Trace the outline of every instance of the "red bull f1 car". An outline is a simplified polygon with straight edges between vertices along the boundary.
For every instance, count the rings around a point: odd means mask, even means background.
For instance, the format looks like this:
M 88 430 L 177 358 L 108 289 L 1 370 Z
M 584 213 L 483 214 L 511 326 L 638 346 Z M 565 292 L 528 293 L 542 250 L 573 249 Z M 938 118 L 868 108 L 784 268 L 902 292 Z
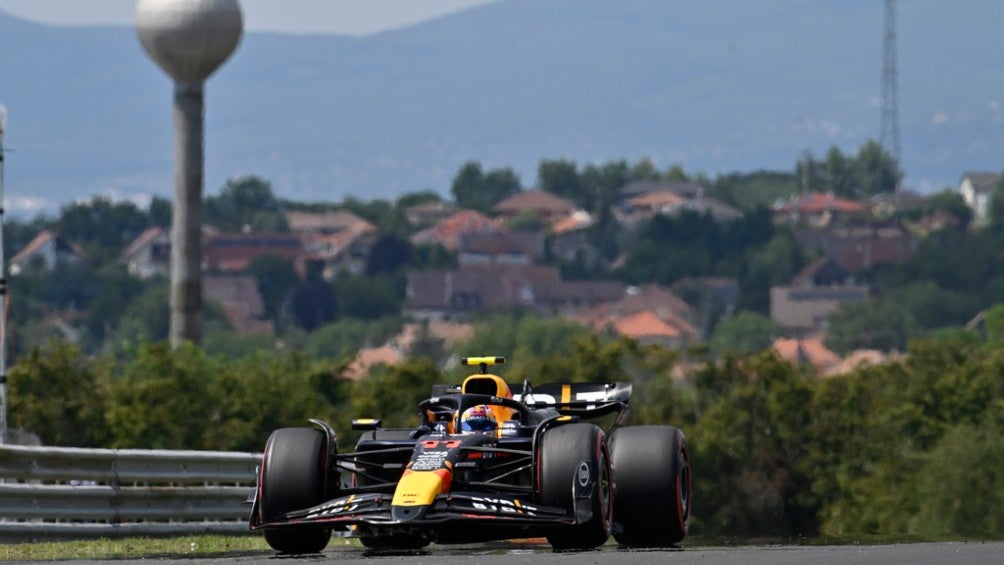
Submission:
M 461 385 L 436 385 L 430 398 L 418 405 L 420 425 L 406 429 L 381 428 L 379 420 L 355 420 L 352 427 L 363 432 L 352 452 L 341 452 L 331 425 L 313 419 L 314 428 L 282 428 L 273 432 L 267 442 L 252 503 L 250 528 L 263 531 L 267 543 L 278 552 L 295 554 L 318 553 L 326 547 L 333 530 L 350 530 L 366 547 L 380 549 L 417 549 L 432 543 L 471 543 L 496 540 L 545 537 L 555 549 L 589 549 L 606 543 L 611 535 L 624 546 L 663 547 L 679 543 L 688 531 L 691 509 L 690 459 L 683 432 L 672 426 L 625 426 L 632 386 L 626 383 L 576 383 L 511 386 L 503 379 L 487 372 L 487 367 L 505 362 L 502 357 L 463 358 L 464 365 L 480 366 L 480 372 L 465 379 Z

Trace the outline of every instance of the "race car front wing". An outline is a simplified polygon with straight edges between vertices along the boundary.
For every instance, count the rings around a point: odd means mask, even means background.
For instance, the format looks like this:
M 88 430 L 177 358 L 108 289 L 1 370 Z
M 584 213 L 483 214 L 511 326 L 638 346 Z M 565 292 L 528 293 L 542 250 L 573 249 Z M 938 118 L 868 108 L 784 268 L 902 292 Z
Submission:
M 313 507 L 287 513 L 280 519 L 272 522 L 253 524 L 252 529 L 313 525 L 341 526 L 366 525 L 374 527 L 389 526 L 409 526 L 414 527 L 433 526 L 452 521 L 498 523 L 502 522 L 514 525 L 575 524 L 577 519 L 587 518 L 579 508 L 567 509 L 538 505 L 522 498 L 504 495 L 473 492 L 451 492 L 438 495 L 431 505 L 425 506 L 392 506 L 393 495 L 384 493 L 354 494 L 337 498 Z

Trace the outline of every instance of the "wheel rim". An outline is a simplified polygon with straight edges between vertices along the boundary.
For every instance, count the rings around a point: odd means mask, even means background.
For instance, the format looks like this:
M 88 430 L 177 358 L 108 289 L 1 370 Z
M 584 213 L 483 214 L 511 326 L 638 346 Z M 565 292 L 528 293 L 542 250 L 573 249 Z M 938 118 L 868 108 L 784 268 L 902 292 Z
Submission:
M 679 476 L 679 483 L 678 487 L 679 491 L 680 510 L 681 518 L 683 521 L 682 525 L 686 525 L 686 523 L 689 519 L 690 511 L 690 503 L 691 491 L 689 455 L 685 449 L 681 449 L 681 458 L 683 462 Z
M 597 482 L 600 507 L 605 528 L 609 531 L 612 521 L 612 493 L 610 477 L 611 475 L 608 455 L 606 446 L 601 451 L 599 475 Z

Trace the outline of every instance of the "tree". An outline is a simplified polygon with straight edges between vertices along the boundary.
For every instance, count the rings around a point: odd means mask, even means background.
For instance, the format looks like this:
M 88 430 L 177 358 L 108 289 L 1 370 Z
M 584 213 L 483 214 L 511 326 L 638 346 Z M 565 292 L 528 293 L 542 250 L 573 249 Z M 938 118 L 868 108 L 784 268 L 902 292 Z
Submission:
M 665 180 L 679 182 L 686 182 L 690 180 L 681 163 L 674 163 L 664 172 L 663 177 Z
M 138 357 L 126 366 L 122 375 L 114 380 L 110 390 L 108 410 L 106 414 L 112 446 L 120 448 L 173 449 L 204 449 L 203 435 L 217 406 L 228 401 L 212 394 L 212 385 L 219 377 L 222 367 L 188 342 L 173 352 L 166 342 L 140 347 Z
M 407 239 L 393 234 L 383 234 L 375 242 L 367 259 L 365 273 L 370 276 L 385 273 L 394 273 L 411 261 L 413 253 L 413 246 Z
M 855 158 L 854 169 L 857 187 L 856 197 L 860 199 L 866 199 L 879 194 L 895 192 L 901 181 L 903 174 L 894 158 L 875 140 L 870 140 L 860 148 Z
M 866 302 L 843 304 L 829 316 L 829 329 L 826 339 L 827 347 L 838 353 L 845 354 L 857 349 L 874 349 L 882 351 L 904 351 L 909 340 L 919 334 L 916 321 L 912 314 L 892 301 L 884 300 L 874 300 Z
M 103 419 L 108 392 L 101 374 L 88 362 L 84 353 L 79 347 L 64 341 L 53 340 L 21 357 L 10 371 L 10 404 L 13 426 L 37 434 L 45 445 L 72 447 L 99 447 L 106 444 L 108 428 Z
M 651 159 L 647 157 L 638 160 L 632 167 L 629 175 L 632 180 L 648 180 L 652 181 L 660 179 L 660 174 Z
M 959 219 L 961 229 L 965 230 L 969 225 L 972 220 L 972 209 L 966 204 L 964 199 L 958 190 L 946 190 L 930 195 L 927 199 L 927 204 L 930 211 L 944 211 L 953 215 Z
M 491 207 L 505 199 L 517 194 L 522 190 L 521 182 L 518 176 L 511 168 L 489 170 L 485 178 L 485 186 L 489 203 L 489 211 Z
M 851 199 L 856 197 L 856 190 L 854 172 L 850 162 L 836 146 L 832 146 L 828 151 L 826 156 L 823 174 L 826 190 L 839 197 Z
M 518 176 L 509 168 L 492 170 L 485 174 L 480 163 L 476 161 L 469 161 L 463 165 L 454 178 L 452 182 L 451 192 L 457 205 L 485 213 L 489 213 L 494 205 L 504 199 L 517 193 L 522 189 Z
M 709 367 L 705 378 L 711 381 L 728 382 L 732 385 L 713 401 L 695 427 L 687 433 L 691 442 L 694 477 L 704 477 L 694 481 L 695 499 L 705 501 L 702 522 L 709 531 L 743 535 L 813 536 L 818 530 L 817 513 L 821 502 L 811 492 L 811 469 L 807 464 L 807 456 L 815 444 L 809 430 L 813 381 L 802 369 L 782 361 L 770 351 L 743 360 L 739 372 L 740 365 Z
M 738 276 L 740 283 L 740 308 L 764 314 L 769 312 L 771 287 L 788 283 L 791 279 L 806 262 L 801 248 L 788 231 L 777 231 L 766 245 L 759 247 L 752 247 L 744 252 L 746 259 L 741 264 L 741 271 Z
M 113 203 L 107 197 L 97 197 L 87 202 L 70 204 L 62 207 L 60 217 L 53 228 L 70 241 L 85 246 L 88 261 L 93 265 L 109 260 L 115 260 L 123 247 L 137 237 L 150 225 L 148 217 L 134 203 L 126 202 Z
M 381 199 L 376 199 L 368 201 L 361 201 L 353 197 L 349 197 L 344 200 L 342 207 L 376 225 L 382 233 L 393 233 L 402 230 L 405 223 L 403 209 L 395 206 L 389 201 Z
M 804 151 L 801 156 L 795 167 L 794 176 L 798 184 L 800 192 L 806 192 L 822 190 L 825 185 L 823 177 L 822 164 L 815 160 L 810 151 Z
M 206 223 L 227 231 L 240 232 L 247 230 L 259 232 L 270 232 L 285 231 L 289 228 L 272 191 L 270 183 L 259 177 L 248 176 L 240 178 L 228 180 L 218 196 L 206 197 L 204 205 L 204 219 Z
M 325 324 L 310 334 L 301 349 L 310 356 L 317 359 L 348 356 L 354 356 L 357 350 L 382 344 L 401 332 L 403 323 L 400 317 L 395 315 L 371 320 L 356 318 L 343 318 L 333 323 Z
M 395 208 L 404 209 L 414 206 L 429 203 L 438 202 L 442 202 L 442 198 L 440 194 L 430 189 L 403 194 L 395 202 Z
M 593 202 L 593 195 L 584 190 L 574 161 L 566 160 L 542 160 L 538 167 L 538 185 L 539 189 L 572 201 L 585 209 L 591 209 Z
M 984 323 L 988 340 L 997 343 L 1004 343 L 1004 304 L 995 304 L 985 313 Z
M 484 172 L 480 163 L 476 161 L 469 161 L 462 166 L 452 181 L 451 190 L 454 200 L 460 207 L 486 212 L 491 208 L 485 196 L 486 189 Z
M 993 536 L 1004 530 L 1004 490 L 1000 487 L 1004 482 L 1004 402 L 998 402 L 996 406 L 987 411 L 979 424 L 965 423 L 953 428 L 944 436 L 930 453 L 923 467 L 918 471 L 916 497 L 920 502 L 920 509 L 916 517 L 915 533 L 926 536 L 959 535 L 975 537 Z
M 369 320 L 400 314 L 404 299 L 404 277 L 396 274 L 383 274 L 372 276 L 362 276 L 343 273 L 334 281 L 334 292 L 338 308 L 338 318 L 348 317 Z
M 340 302 L 336 296 L 334 287 L 319 277 L 314 276 L 301 283 L 293 290 L 290 300 L 290 313 L 295 324 L 299 327 L 309 332 L 335 319 L 337 315 Z
M 290 293 L 300 282 L 300 278 L 292 261 L 275 255 L 264 255 L 253 259 L 245 271 L 256 279 L 258 291 L 261 295 L 266 318 L 273 320 L 277 320 L 283 304 Z
M 711 338 L 710 343 L 712 351 L 719 355 L 730 354 L 741 356 L 759 352 L 770 347 L 774 339 L 782 334 L 781 326 L 766 316 L 755 312 L 741 311 L 733 317 L 723 321 L 717 326 Z
M 989 209 L 987 213 L 990 227 L 996 232 L 1004 233 L 1004 179 L 996 185 L 992 193 L 989 204 Z
M 151 225 L 158 226 L 165 228 L 169 228 L 172 224 L 173 206 L 171 201 L 159 196 L 154 196 L 151 201 L 147 212 L 149 216 Z

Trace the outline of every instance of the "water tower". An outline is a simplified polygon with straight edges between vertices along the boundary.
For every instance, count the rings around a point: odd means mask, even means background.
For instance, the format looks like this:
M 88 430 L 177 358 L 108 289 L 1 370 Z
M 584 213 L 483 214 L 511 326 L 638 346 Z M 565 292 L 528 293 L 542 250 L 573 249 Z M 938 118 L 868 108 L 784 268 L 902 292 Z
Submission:
M 171 243 L 170 340 L 174 348 L 186 340 L 196 344 L 201 343 L 202 326 L 201 235 L 204 164 L 204 82 L 235 50 L 241 39 L 243 24 L 242 12 L 238 0 L 137 0 L 136 25 L 140 41 L 148 54 L 174 81 L 174 192 Z

